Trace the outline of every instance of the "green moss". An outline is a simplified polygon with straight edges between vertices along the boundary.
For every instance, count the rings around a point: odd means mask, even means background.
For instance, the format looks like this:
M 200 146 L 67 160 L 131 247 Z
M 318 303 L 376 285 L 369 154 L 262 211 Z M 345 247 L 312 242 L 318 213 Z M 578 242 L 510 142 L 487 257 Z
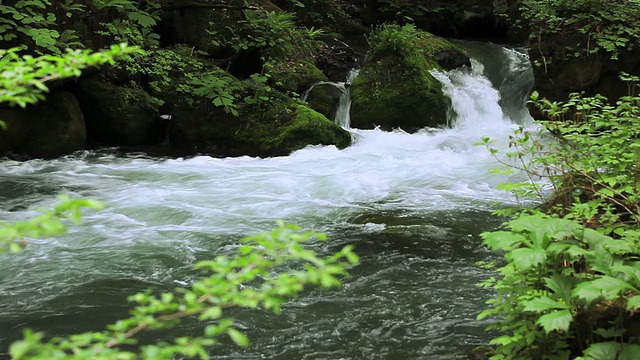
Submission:
M 292 60 L 285 61 L 279 61 L 268 70 L 272 81 L 281 91 L 301 93 L 312 84 L 319 81 L 325 81 L 329 79 L 309 60 L 296 61 Z
M 351 137 L 349 133 L 321 114 L 303 105 L 296 105 L 295 117 L 292 123 L 284 127 L 279 136 L 274 139 L 273 144 L 275 148 L 284 150 L 287 154 L 311 144 L 316 145 L 334 145 L 341 149 L 350 145 L 351 141 Z
M 331 120 L 335 115 L 335 111 L 339 103 L 339 100 L 342 94 L 341 90 L 330 84 L 319 84 L 310 91 L 306 100 L 310 108 L 322 114 Z
M 372 57 L 362 70 L 352 86 L 352 106 L 351 119 L 353 128 L 372 128 L 379 125 L 382 129 L 402 128 L 407 131 L 413 131 L 425 127 L 438 127 L 446 124 L 449 101 L 443 93 L 441 83 L 431 75 L 430 70 L 442 69 L 435 56 L 444 51 L 459 51 L 455 45 L 446 40 L 416 29 L 412 26 L 386 25 L 373 32 L 369 39 L 373 47 Z

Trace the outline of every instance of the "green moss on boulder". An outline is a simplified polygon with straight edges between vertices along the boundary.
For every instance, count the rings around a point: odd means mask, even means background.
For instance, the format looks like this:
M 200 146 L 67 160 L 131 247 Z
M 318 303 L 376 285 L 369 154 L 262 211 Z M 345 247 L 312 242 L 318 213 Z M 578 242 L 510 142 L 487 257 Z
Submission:
M 328 81 L 327 77 L 320 71 L 312 61 L 306 60 L 296 61 L 290 58 L 289 60 L 279 61 L 271 68 L 269 72 L 272 82 L 276 84 L 277 88 L 286 92 L 295 92 L 300 94 L 303 92 L 313 84 L 319 81 Z
M 341 149 L 351 145 L 351 135 L 323 115 L 303 105 L 294 105 L 295 111 L 295 116 L 292 122 L 282 128 L 280 134 L 273 140 L 272 145 L 277 151 L 286 154 L 304 147 L 308 145 L 334 145 Z
M 355 128 L 372 128 L 379 126 L 386 130 L 401 128 L 406 131 L 413 131 L 426 127 L 438 127 L 446 124 L 449 101 L 443 93 L 441 83 L 431 75 L 430 71 L 436 69 L 441 70 L 450 69 L 469 64 L 469 58 L 452 43 L 409 25 L 401 27 L 396 25 L 386 25 L 374 31 L 370 38 L 373 48 L 372 56 L 352 85 L 351 126 Z

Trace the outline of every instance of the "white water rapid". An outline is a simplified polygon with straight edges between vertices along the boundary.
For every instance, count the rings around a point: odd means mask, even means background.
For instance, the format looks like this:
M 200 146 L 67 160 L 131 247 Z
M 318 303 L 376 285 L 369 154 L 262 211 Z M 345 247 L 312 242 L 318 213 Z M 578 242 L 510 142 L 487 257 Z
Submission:
M 127 293 L 148 286 L 167 288 L 190 282 L 197 274 L 190 270 L 196 260 L 237 247 L 237 237 L 270 228 L 279 219 L 330 234 L 334 246 L 353 242 L 364 261 L 346 287 L 335 295 L 320 293 L 294 303 L 279 320 L 244 320 L 256 347 L 247 353 L 268 358 L 450 358 L 459 344 L 466 346 L 482 343 L 482 325 L 469 327 L 484 299 L 474 285 L 483 275 L 473 264 L 489 255 L 481 248 L 476 234 L 489 228 L 489 211 L 516 203 L 510 195 L 494 188 L 506 179 L 488 172 L 498 164 L 488 151 L 473 144 L 485 135 L 498 140 L 494 146 L 505 149 L 511 129 L 526 120 L 509 118 L 499 105 L 500 94 L 483 74 L 479 62 L 471 69 L 435 74 L 454 104 L 451 129 L 427 129 L 411 134 L 400 131 L 353 130 L 354 144 L 342 151 L 332 146 L 310 146 L 283 158 L 214 158 L 203 156 L 185 159 L 159 159 L 142 156 L 117 156 L 107 152 L 83 152 L 56 160 L 0 161 L 0 218 L 9 221 L 31 217 L 37 208 L 55 204 L 57 194 L 96 198 L 108 204 L 105 210 L 88 214 L 80 225 L 71 225 L 69 235 L 47 240 L 27 239 L 29 247 L 18 255 L 0 255 L 0 323 L 8 324 L 5 332 L 0 331 L 0 354 L 6 350 L 1 337 L 19 333 L 22 326 L 35 326 L 50 331 L 71 332 L 62 323 L 78 320 L 80 328 L 91 328 L 98 313 L 105 314 L 103 321 L 112 321 L 108 307 L 123 303 Z M 122 308 L 112 313 L 122 316 Z

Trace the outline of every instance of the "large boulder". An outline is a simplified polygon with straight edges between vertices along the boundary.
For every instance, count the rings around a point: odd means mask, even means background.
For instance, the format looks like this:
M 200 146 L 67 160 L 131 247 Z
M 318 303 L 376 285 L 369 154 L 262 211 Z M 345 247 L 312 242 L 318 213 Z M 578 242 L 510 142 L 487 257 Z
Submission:
M 366 64 L 352 85 L 351 126 L 355 128 L 372 128 L 379 126 L 383 129 L 401 128 L 406 131 L 413 131 L 426 127 L 438 127 L 446 125 L 449 101 L 443 93 L 441 83 L 431 75 L 431 70 L 445 70 L 441 63 L 448 69 L 471 64 L 469 58 L 452 43 L 426 32 L 420 31 L 411 26 L 386 25 L 378 30 L 371 36 L 373 51 L 371 58 Z
M 86 132 L 84 118 L 77 101 L 72 93 L 64 91 L 52 91 L 43 102 L 23 108 L 0 108 L 0 120 L 4 121 L 7 129 L 0 129 L 0 153 L 12 152 L 42 158 L 52 158 L 85 148 Z
M 113 146 L 133 146 L 154 144 L 158 139 L 158 123 L 160 118 L 157 103 L 145 91 L 135 88 L 128 88 L 112 84 L 96 78 L 79 79 L 76 93 L 79 103 L 86 120 L 88 141 L 95 144 Z

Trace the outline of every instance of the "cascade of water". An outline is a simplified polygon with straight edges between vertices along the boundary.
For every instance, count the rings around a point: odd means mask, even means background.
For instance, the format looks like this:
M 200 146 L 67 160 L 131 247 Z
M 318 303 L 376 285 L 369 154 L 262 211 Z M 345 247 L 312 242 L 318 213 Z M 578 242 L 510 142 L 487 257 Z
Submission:
M 350 109 L 351 105 L 350 90 L 350 86 L 358 75 L 359 71 L 358 69 L 351 69 L 348 73 L 344 82 L 319 81 L 311 85 L 300 97 L 302 101 L 306 101 L 309 95 L 314 88 L 321 85 L 327 85 L 335 87 L 340 90 L 340 96 L 337 108 L 335 113 L 334 120 L 335 123 L 346 129 L 350 129 Z
M 451 127 L 480 131 L 493 127 L 497 124 L 501 125 L 508 122 L 499 104 L 500 96 L 499 91 L 494 88 L 489 80 L 482 74 L 484 70 L 484 66 L 478 61 L 471 59 L 472 66 L 471 70 L 463 68 L 461 69 L 455 69 L 446 73 L 438 70 L 432 71 L 432 75 L 442 83 L 444 93 L 450 98 L 452 104 L 453 118 L 449 120 Z
M 349 71 L 346 80 L 343 84 L 342 91 L 339 102 L 334 119 L 334 122 L 341 126 L 342 128 L 346 129 L 350 129 L 350 111 L 351 105 L 350 86 L 358 75 L 359 71 L 354 69 Z

